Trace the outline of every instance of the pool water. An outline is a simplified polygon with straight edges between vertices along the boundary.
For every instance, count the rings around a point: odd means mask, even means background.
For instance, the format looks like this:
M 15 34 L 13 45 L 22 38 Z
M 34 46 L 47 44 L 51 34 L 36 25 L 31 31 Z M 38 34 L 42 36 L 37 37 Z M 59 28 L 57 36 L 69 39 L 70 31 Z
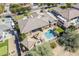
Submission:
M 53 30 L 49 29 L 46 33 L 45 31 L 45 37 L 50 40 L 54 38 L 55 36 L 55 34 Z

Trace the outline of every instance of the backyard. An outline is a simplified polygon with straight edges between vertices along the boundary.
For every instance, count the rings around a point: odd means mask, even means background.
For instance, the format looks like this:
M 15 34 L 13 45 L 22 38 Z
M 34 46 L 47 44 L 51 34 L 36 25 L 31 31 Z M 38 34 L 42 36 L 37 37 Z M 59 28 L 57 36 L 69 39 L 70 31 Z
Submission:
M 8 40 L 7 40 L 3 42 L 0 42 L 0 56 L 4 56 L 3 55 L 5 56 L 8 55 Z

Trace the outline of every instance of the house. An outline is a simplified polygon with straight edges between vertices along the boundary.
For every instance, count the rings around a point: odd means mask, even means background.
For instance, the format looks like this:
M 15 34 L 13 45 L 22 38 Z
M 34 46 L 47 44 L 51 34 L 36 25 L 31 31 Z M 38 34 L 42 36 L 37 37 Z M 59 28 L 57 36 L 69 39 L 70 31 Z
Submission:
M 71 8 L 63 9 L 55 7 L 54 10 L 56 11 L 66 19 L 68 20 L 66 21 L 69 21 L 74 18 L 78 16 L 79 16 L 79 10 L 74 8 Z
M 23 3 L 19 4 L 22 5 L 24 7 L 31 7 L 31 4 L 29 3 Z
M 56 19 L 52 18 L 54 17 L 52 14 L 53 17 L 52 17 L 45 12 L 41 13 L 38 11 L 34 12 L 33 12 L 31 16 L 28 18 L 24 20 L 18 20 L 18 22 L 21 33 L 27 33 L 32 31 L 33 30 L 41 28 L 45 26 L 49 25 L 49 21 L 52 23 L 54 23 Z
M 10 37 L 11 33 L 10 35 L 9 31 L 14 29 L 11 29 L 14 27 L 11 27 L 15 25 L 14 24 L 12 20 L 10 19 L 12 18 L 1 18 L 0 21 L 0 41 L 4 40 Z

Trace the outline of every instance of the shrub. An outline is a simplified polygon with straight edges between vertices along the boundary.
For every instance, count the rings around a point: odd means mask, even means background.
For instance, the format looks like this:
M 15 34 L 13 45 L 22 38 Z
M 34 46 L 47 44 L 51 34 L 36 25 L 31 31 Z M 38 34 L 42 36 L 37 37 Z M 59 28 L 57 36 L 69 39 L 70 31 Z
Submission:
M 56 47 L 56 43 L 55 42 L 51 42 L 53 43 L 50 43 L 51 48 L 55 48 Z
M 25 33 L 21 33 L 23 34 L 20 34 L 20 41 L 22 41 L 26 38 L 26 34 Z
M 66 3 L 66 7 L 69 8 L 73 7 L 72 6 L 71 3 Z
M 19 31 L 19 27 L 17 22 L 15 28 L 18 32 Z
M 76 30 L 76 27 L 71 25 L 71 26 L 68 28 L 72 31 Z
M 0 4 L 0 14 L 4 12 L 4 5 Z
M 64 6 L 60 6 L 61 9 L 66 9 L 68 7 Z

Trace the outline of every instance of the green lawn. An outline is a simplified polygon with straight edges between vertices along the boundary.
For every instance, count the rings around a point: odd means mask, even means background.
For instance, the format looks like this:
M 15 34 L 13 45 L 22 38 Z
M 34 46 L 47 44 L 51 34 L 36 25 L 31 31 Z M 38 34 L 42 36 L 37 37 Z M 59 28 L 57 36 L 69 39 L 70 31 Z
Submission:
M 64 32 L 64 30 L 62 28 L 58 27 L 55 29 L 55 32 L 59 34 L 60 33 Z
M 0 47 L 0 56 L 7 55 L 7 46 L 2 46 L 4 47 Z
M 9 54 L 7 52 L 9 51 L 7 50 L 8 48 L 8 40 L 3 41 L 5 42 L 0 42 L 0 56 L 5 55 Z
M 8 42 L 8 40 L 3 41 L 5 42 L 0 42 L 0 47 L 7 46 Z

